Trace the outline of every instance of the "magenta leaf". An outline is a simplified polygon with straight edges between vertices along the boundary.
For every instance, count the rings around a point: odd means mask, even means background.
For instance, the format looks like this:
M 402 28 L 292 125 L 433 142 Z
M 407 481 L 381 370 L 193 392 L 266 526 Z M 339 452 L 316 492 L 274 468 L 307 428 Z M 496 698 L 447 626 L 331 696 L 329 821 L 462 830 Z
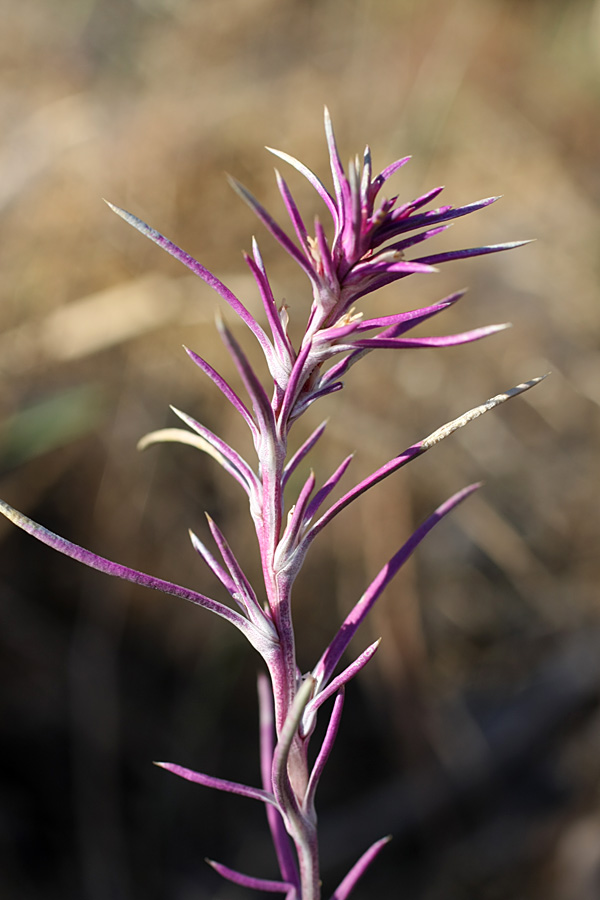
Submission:
M 259 800 L 268 804 L 277 805 L 273 794 L 261 789 L 203 774 L 176 764 L 165 762 L 154 762 L 155 765 L 191 782 L 224 792 L 233 793 L 247 798 Z
M 377 856 L 386 844 L 390 842 L 392 836 L 386 836 L 373 844 L 360 858 L 351 869 L 331 896 L 331 900 L 346 900 L 360 879 Z
M 115 563 L 81 547 L 50 531 L 0 500 L 0 512 L 16 525 L 50 547 L 92 568 L 112 576 L 158 591 L 185 599 L 214 613 L 227 620 L 238 628 L 261 654 L 270 649 L 271 641 L 244 617 L 227 607 L 199 593 L 181 586 Z
M 317 692 L 313 698 L 307 705 L 303 719 L 303 733 L 309 733 L 314 726 L 315 714 L 322 704 L 348 683 L 351 679 L 355 677 L 370 660 L 377 650 L 381 642 L 381 638 L 374 642 L 325 687 L 325 682 L 318 682 Z M 318 678 L 316 670 L 312 674 Z
M 342 655 L 367 614 L 381 594 L 427 534 L 451 511 L 482 485 L 473 484 L 458 492 L 437 508 L 433 514 L 429 516 L 381 570 L 372 582 L 346 618 L 333 640 L 314 669 L 314 674 L 319 684 L 324 684 L 328 682 Z
M 304 807 L 310 818 L 315 816 L 314 804 L 316 791 L 322 774 L 331 752 L 336 738 L 342 714 L 344 699 L 344 690 L 342 686 L 338 691 L 323 742 L 312 769 L 304 800 Z
M 289 164 L 305 177 L 317 192 L 328 208 L 336 225 L 338 221 L 338 211 L 333 199 L 318 177 L 306 166 L 294 157 L 284 152 L 269 147 L 265 147 L 268 151 Z
M 328 421 L 325 419 L 301 446 L 291 458 L 285 466 L 283 474 L 282 484 L 284 487 L 292 473 L 315 445 L 324 432 Z
M 247 888 L 268 892 L 288 894 L 294 891 L 294 885 L 283 882 L 258 878 L 240 873 L 222 864 L 206 858 L 206 862 L 223 877 L 232 882 Z M 290 896 L 294 896 L 293 892 Z
M 221 375 L 214 370 L 203 358 L 188 348 L 184 346 L 184 349 L 193 362 L 210 378 L 232 405 L 240 414 L 252 432 L 254 437 L 257 433 L 256 425 L 249 411 L 245 405 Z
M 190 416 L 175 407 L 171 406 L 172 411 L 191 429 L 199 435 L 208 446 L 205 451 L 219 462 L 242 486 L 250 497 L 256 494 L 259 487 L 256 477 L 249 464 L 232 448 L 222 439 Z
M 272 347 L 267 336 L 264 331 L 241 301 L 215 276 L 199 262 L 160 233 L 137 217 L 105 200 L 105 202 L 114 212 L 144 235 L 157 244 L 197 275 L 219 294 L 228 304 L 253 333 L 259 342 L 266 356 L 272 353 Z
M 238 195 L 248 204 L 269 231 L 286 251 L 298 264 L 306 273 L 313 282 L 316 277 L 312 266 L 305 258 L 297 247 L 278 224 L 253 195 L 239 182 L 235 179 L 229 177 L 229 182 Z
M 479 256 L 514 249 L 532 242 L 531 240 L 523 240 L 525 241 L 508 242 L 495 245 L 491 245 L 448 252 L 435 254 L 420 258 L 418 261 L 424 264 L 435 265 L 443 262 Z
M 245 387 L 250 397 L 259 428 L 260 436 L 264 437 L 268 434 L 274 435 L 275 427 L 273 412 L 269 400 L 259 379 L 238 342 L 222 320 L 217 321 L 220 335 L 231 356 L 239 372 Z

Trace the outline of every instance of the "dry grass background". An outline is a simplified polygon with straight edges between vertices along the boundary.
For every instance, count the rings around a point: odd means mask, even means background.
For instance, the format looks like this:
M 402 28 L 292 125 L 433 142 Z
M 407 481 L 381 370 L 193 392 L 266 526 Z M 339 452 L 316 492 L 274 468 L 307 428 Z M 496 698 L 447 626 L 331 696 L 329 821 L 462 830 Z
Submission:
M 520 251 L 444 267 L 439 275 L 409 279 L 368 304 L 383 310 L 410 308 L 468 284 L 471 292 L 439 325 L 449 331 L 508 319 L 515 329 L 470 347 L 370 357 L 305 425 L 332 418 L 316 467 L 324 476 L 351 449 L 356 477 L 486 397 L 545 371 L 553 372 L 543 385 L 448 440 L 344 516 L 316 548 L 296 593 L 296 612 L 306 668 L 361 588 L 426 513 L 463 484 L 482 479 L 487 485 L 433 534 L 382 601 L 360 643 L 385 635 L 376 661 L 349 693 L 347 716 L 322 794 L 324 876 L 329 887 L 370 840 L 389 831 L 397 834 L 356 898 L 409 896 L 423 900 L 592 900 L 600 893 L 600 627 L 599 576 L 600 324 L 597 251 L 600 228 L 600 3 L 587 0 L 126 0 L 2 0 L 0 6 L 0 324 L 1 496 L 46 525 L 108 556 L 211 593 L 215 588 L 187 544 L 186 527 L 201 529 L 204 508 L 216 517 L 251 572 L 257 570 L 242 497 L 211 465 L 183 446 L 135 452 L 140 435 L 170 422 L 170 401 L 238 442 L 237 425 L 179 348 L 182 342 L 227 368 L 213 328 L 217 296 L 111 214 L 101 196 L 130 209 L 193 253 L 251 303 L 257 303 L 239 253 L 255 230 L 278 292 L 301 322 L 308 305 L 307 288 L 227 186 L 222 172 L 229 170 L 282 217 L 265 144 L 286 149 L 323 173 L 326 166 L 321 107 L 330 105 L 343 158 L 371 143 L 377 167 L 410 152 L 414 159 L 396 180 L 406 200 L 441 182 L 454 205 L 500 193 L 503 201 L 455 226 L 438 247 L 537 237 Z M 272 866 L 261 809 L 178 782 L 149 765 L 151 759 L 169 759 L 225 777 L 256 780 L 254 657 L 226 627 L 183 604 L 90 574 L 2 524 L 0 611 L 1 683 L 0 894 L 22 900 L 181 900 L 242 897 L 203 865 L 204 854 L 263 875 Z M 318 210 L 309 190 L 289 176 L 309 212 Z

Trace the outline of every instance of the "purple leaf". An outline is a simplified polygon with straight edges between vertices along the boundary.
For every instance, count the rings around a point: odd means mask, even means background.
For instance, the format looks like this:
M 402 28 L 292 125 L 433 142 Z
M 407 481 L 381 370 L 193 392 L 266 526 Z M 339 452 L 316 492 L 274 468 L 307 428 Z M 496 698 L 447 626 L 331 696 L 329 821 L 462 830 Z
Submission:
M 235 625 L 248 639 L 252 645 L 262 653 L 270 647 L 271 642 L 250 622 L 238 613 L 219 603 L 199 593 L 178 585 L 118 564 L 91 552 L 55 534 L 0 500 L 0 512 L 16 525 L 50 547 L 92 568 L 107 574 L 151 589 L 182 598 L 211 611 Z
M 325 129 L 330 159 L 330 164 L 334 185 L 337 203 L 338 215 L 337 232 L 341 231 L 345 226 L 346 210 L 348 209 L 350 201 L 350 191 L 338 151 L 330 115 L 326 106 L 324 112 Z
M 525 240 L 498 244 L 466 249 L 435 254 L 427 257 L 419 258 L 419 262 L 432 265 L 436 265 L 443 262 L 494 253 L 514 249 L 532 242 L 531 240 Z
M 164 762 L 154 762 L 155 765 L 191 782 L 225 792 L 232 793 L 248 798 L 259 800 L 268 804 L 277 805 L 273 794 L 261 789 L 203 774 L 176 764 Z
M 240 873 L 222 864 L 210 859 L 206 859 L 207 863 L 224 878 L 232 882 L 251 889 L 275 893 L 283 893 L 290 894 L 293 898 L 294 885 L 283 882 L 257 878 Z
M 227 443 L 187 414 L 171 405 L 172 411 L 191 429 L 199 435 L 209 447 L 200 447 L 218 461 L 246 490 L 249 496 L 256 493 L 259 487 L 257 479 L 249 464 L 234 450 Z
M 306 227 L 295 202 L 285 181 L 276 168 L 275 173 L 279 190 L 297 235 L 306 255 L 310 260 L 310 253 L 308 243 L 308 235 Z
M 343 686 L 337 694 L 326 732 L 325 736 L 311 772 L 303 804 L 310 818 L 315 816 L 314 802 L 316 792 L 320 779 L 333 747 L 337 734 L 343 709 L 344 691 Z
M 184 349 L 193 362 L 208 376 L 245 420 L 253 435 L 257 434 L 256 426 L 249 411 L 245 405 L 221 375 L 201 357 L 184 345 Z
M 332 505 L 311 528 L 303 540 L 297 552 L 305 552 L 308 545 L 321 530 L 342 510 L 362 494 L 419 455 L 471 421 L 504 402 L 530 389 L 542 381 L 546 376 L 544 375 L 518 385 L 510 390 L 494 396 L 479 406 L 471 409 L 437 429 L 425 439 L 413 445 L 378 469 L 358 484 Z
M 353 454 L 351 454 L 344 459 L 340 465 L 315 495 L 308 506 L 306 510 L 304 519 L 305 523 L 310 522 L 319 509 L 322 504 L 339 482 L 353 459 Z
M 421 308 L 394 315 L 380 317 L 379 319 L 365 320 L 358 324 L 357 333 L 377 327 L 382 327 L 387 330 L 381 333 L 378 337 L 396 337 L 410 329 L 434 316 L 453 305 L 464 296 L 466 290 L 461 290 L 428 307 Z
M 245 323 L 253 333 L 259 342 L 266 356 L 272 353 L 272 347 L 266 333 L 239 299 L 220 280 L 189 254 L 184 251 L 157 231 L 129 212 L 105 201 L 112 210 L 141 233 L 153 241 L 186 266 L 219 294 Z
M 287 463 L 284 469 L 282 483 L 284 487 L 290 476 L 300 463 L 315 445 L 324 432 L 327 425 L 327 421 L 325 419 L 300 447 Z
M 298 537 L 305 520 L 306 508 L 315 485 L 315 477 L 312 469 L 301 490 L 295 503 L 289 513 L 286 528 L 278 543 L 273 562 L 274 569 L 279 572 L 287 569 L 293 558 L 293 550 L 297 542 Z
M 223 569 L 208 549 L 193 531 L 189 530 L 190 539 L 195 550 L 202 558 L 217 578 L 226 589 L 234 601 L 246 612 L 246 605 L 240 600 L 236 584 L 229 574 Z
M 332 895 L 331 900 L 346 900 L 360 879 L 377 856 L 386 844 L 391 840 L 391 836 L 386 836 L 373 844 L 360 858 L 345 877 Z
M 300 266 L 306 273 L 312 281 L 315 281 L 315 274 L 313 268 L 305 258 L 297 247 L 278 224 L 251 193 L 239 182 L 235 179 L 229 177 L 229 182 L 238 195 L 248 204 L 269 231 L 286 251 Z
M 378 230 L 377 237 L 377 245 L 381 244 L 393 237 L 401 233 L 425 226 L 425 227 L 461 217 L 489 206 L 501 198 L 496 196 L 488 198 L 457 208 L 450 206 L 443 207 L 438 210 L 432 210 L 428 212 L 412 216 L 398 222 L 391 221 Z
M 441 336 L 430 336 L 419 338 L 374 337 L 356 340 L 352 342 L 351 346 L 356 347 L 375 349 L 386 349 L 419 348 L 455 346 L 476 341 L 511 327 L 510 322 L 494 325 L 486 326 L 461 333 Z
M 333 640 L 321 658 L 314 670 L 318 683 L 327 683 L 336 667 L 342 655 L 367 614 L 381 594 L 402 566 L 433 527 L 460 503 L 482 485 L 474 484 L 458 492 L 437 508 L 433 514 L 429 516 L 381 570 L 346 618 Z
M 255 415 L 258 422 L 260 434 L 263 439 L 268 433 L 274 436 L 275 430 L 274 416 L 269 400 L 261 383 L 241 347 L 231 332 L 222 320 L 218 320 L 217 323 L 220 335 L 235 363 L 251 400 Z
M 206 516 L 211 533 L 232 578 L 236 589 L 235 600 L 242 603 L 249 617 L 259 629 L 266 631 L 273 640 L 277 642 L 277 633 L 270 618 L 261 606 L 251 585 L 221 531 L 210 516 L 206 513 Z
M 374 642 L 325 687 L 325 682 L 320 682 L 317 693 L 309 703 L 305 711 L 303 722 L 303 729 L 306 734 L 312 730 L 315 714 L 323 703 L 355 677 L 370 660 L 377 650 L 381 642 L 381 638 Z
M 269 147 L 265 147 L 268 151 L 289 164 L 305 177 L 317 192 L 328 208 L 336 225 L 338 222 L 338 215 L 337 208 L 331 196 L 321 181 L 308 167 L 292 156 L 284 152 Z
M 245 259 L 256 281 L 271 330 L 280 368 L 276 371 L 271 373 L 277 382 L 285 382 L 295 357 L 295 353 L 283 326 L 266 272 L 265 266 L 256 241 L 253 237 L 253 259 L 246 254 Z
M 372 198 L 373 200 L 385 182 L 398 170 L 405 165 L 411 160 L 411 156 L 407 156 L 394 162 L 388 166 L 379 174 L 373 179 L 373 188 L 375 189 Z

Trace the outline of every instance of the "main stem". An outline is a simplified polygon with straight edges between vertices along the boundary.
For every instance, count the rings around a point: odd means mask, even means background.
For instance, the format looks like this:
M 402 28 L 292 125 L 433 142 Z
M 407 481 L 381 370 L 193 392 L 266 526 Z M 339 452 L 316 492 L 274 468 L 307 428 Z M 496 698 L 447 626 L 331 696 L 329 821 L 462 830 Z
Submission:
M 262 496 L 262 518 L 259 539 L 267 599 L 279 637 L 279 646 L 269 665 L 275 708 L 275 728 L 278 739 L 297 693 L 300 675 L 296 660 L 295 641 L 291 611 L 291 596 L 292 580 L 282 572 L 276 572 L 274 562 L 275 554 L 281 535 L 283 508 L 283 471 L 286 455 L 286 442 L 282 440 L 271 444 L 261 460 Z M 297 900 L 320 900 L 320 879 L 316 820 L 303 814 L 299 816 L 284 810 L 284 822 L 296 849 L 299 867 L 301 895 Z M 288 760 L 288 776 L 298 806 L 303 812 L 305 795 L 308 783 L 307 742 L 296 733 L 291 745 Z

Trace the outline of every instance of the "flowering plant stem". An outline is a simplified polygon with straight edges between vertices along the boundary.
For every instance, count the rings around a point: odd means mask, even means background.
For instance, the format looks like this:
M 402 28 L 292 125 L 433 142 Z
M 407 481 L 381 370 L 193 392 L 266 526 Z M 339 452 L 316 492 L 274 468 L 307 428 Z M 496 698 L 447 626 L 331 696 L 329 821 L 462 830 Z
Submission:
M 244 186 L 233 184 L 267 229 L 305 273 L 312 289 L 312 302 L 301 344 L 296 348 L 287 334 L 288 308 L 276 302 L 257 243 L 246 260 L 262 299 L 268 332 L 229 289 L 203 265 L 132 214 L 109 204 L 116 213 L 196 273 L 220 295 L 255 336 L 264 354 L 271 379 L 266 389 L 234 335 L 222 321 L 217 325 L 251 403 L 247 405 L 211 364 L 189 349 L 189 357 L 223 394 L 249 428 L 257 457 L 254 466 L 211 430 L 177 409 L 173 410 L 187 428 L 167 428 L 144 437 L 139 447 L 175 440 L 195 447 L 214 458 L 245 490 L 259 547 L 263 579 L 261 601 L 217 524 L 208 517 L 208 526 L 218 557 L 191 531 L 191 544 L 224 587 L 232 605 L 216 601 L 195 591 L 117 564 L 59 537 L 0 500 L 0 510 L 17 525 L 59 551 L 101 571 L 185 599 L 224 618 L 240 630 L 265 661 L 266 671 L 258 676 L 262 788 L 250 787 L 165 762 L 156 764 L 186 780 L 264 802 L 281 877 L 274 881 L 237 872 L 220 863 L 209 862 L 226 879 L 250 888 L 284 894 L 288 900 L 319 900 L 321 894 L 315 793 L 339 729 L 345 686 L 378 650 L 376 641 L 339 672 L 338 668 L 349 643 L 372 606 L 428 532 L 480 485 L 469 485 L 435 509 L 367 586 L 310 672 L 303 674 L 298 667 L 292 613 L 292 590 L 311 543 L 334 517 L 369 489 L 479 415 L 536 384 L 539 378 L 523 383 L 452 420 L 371 473 L 322 511 L 330 494 L 340 482 L 352 460 L 349 456 L 319 488 L 311 470 L 293 503 L 287 506 L 283 494 L 291 474 L 299 468 L 325 431 L 324 423 L 290 456 L 287 443 L 294 422 L 317 400 L 342 388 L 342 377 L 371 350 L 450 346 L 478 340 L 506 327 L 498 324 L 442 337 L 406 337 L 408 331 L 458 302 L 462 291 L 427 307 L 369 319 L 355 310 L 354 303 L 376 290 L 415 273 L 428 273 L 445 261 L 506 250 L 519 244 L 502 244 L 406 258 L 407 251 L 447 228 L 449 221 L 490 205 L 495 197 L 460 207 L 444 206 L 423 211 L 441 191 L 439 187 L 410 202 L 397 205 L 397 195 L 376 201 L 382 188 L 407 159 L 398 160 L 373 178 L 370 150 L 343 170 L 327 110 L 325 124 L 334 189 L 331 194 L 319 178 L 299 161 L 280 151 L 271 151 L 306 177 L 322 199 L 334 223 L 331 239 L 316 218 L 312 237 L 285 181 L 277 172 L 277 183 L 297 238 L 294 242 Z M 344 900 L 388 840 L 384 837 L 369 847 L 330 896 L 332 900 Z M 333 697 L 325 735 L 315 757 L 309 756 L 309 746 L 321 706 Z

